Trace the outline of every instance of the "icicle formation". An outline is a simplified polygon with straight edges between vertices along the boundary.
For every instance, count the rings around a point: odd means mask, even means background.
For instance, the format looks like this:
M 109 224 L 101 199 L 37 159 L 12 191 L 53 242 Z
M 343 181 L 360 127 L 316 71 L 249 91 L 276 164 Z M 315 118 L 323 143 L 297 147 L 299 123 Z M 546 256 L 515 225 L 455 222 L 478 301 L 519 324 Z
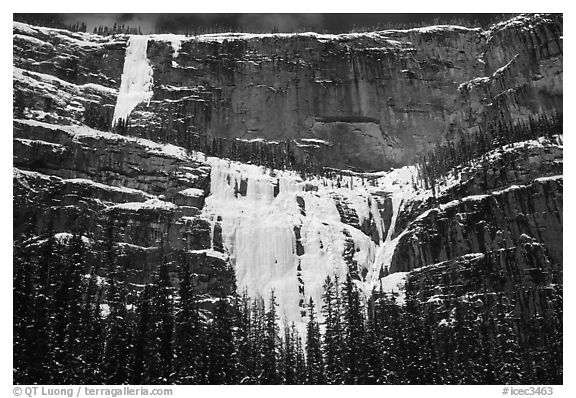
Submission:
M 141 102 L 148 101 L 152 98 L 153 76 L 153 71 L 149 63 L 147 56 L 147 52 L 148 36 L 142 35 L 134 35 L 129 37 L 126 53 L 121 83 L 113 118 L 113 125 L 116 125 L 119 120 L 126 120 L 134 108 Z
M 326 276 L 336 274 L 344 278 L 351 264 L 357 264 L 358 286 L 369 294 L 372 287 L 372 268 L 384 239 L 385 232 L 382 219 L 375 199 L 364 186 L 353 190 L 331 186 L 324 186 L 321 180 L 302 180 L 295 172 L 275 171 L 271 176 L 261 167 L 214 158 L 209 158 L 212 167 L 211 182 L 211 194 L 206 201 L 205 214 L 214 221 L 220 220 L 222 226 L 223 242 L 229 252 L 236 269 L 237 283 L 240 290 L 246 287 L 250 295 L 267 295 L 273 288 L 277 297 L 281 312 L 286 314 L 288 319 L 302 322 L 306 304 L 311 296 L 315 302 L 321 302 L 322 282 Z M 346 205 L 358 218 L 356 226 L 343 222 L 337 204 L 337 200 Z M 372 220 L 379 236 L 379 244 L 358 228 L 366 220 Z

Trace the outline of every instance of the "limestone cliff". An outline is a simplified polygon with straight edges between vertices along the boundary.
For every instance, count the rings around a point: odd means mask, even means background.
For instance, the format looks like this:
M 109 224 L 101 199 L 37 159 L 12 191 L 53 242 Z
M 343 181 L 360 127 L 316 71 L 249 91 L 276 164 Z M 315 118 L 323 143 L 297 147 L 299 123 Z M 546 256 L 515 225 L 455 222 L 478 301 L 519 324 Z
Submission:
M 435 191 L 421 184 L 414 159 L 437 142 L 456 142 L 483 129 L 562 109 L 562 15 L 523 15 L 484 30 L 450 26 L 339 35 L 303 34 L 226 34 L 193 36 L 164 35 L 104 37 L 14 23 L 14 237 L 25 233 L 40 237 L 50 233 L 67 240 L 70 233 L 82 233 L 89 247 L 89 263 L 102 271 L 110 251 L 126 255 L 129 280 L 137 287 L 150 282 L 160 262 L 169 261 L 174 284 L 178 284 L 177 263 L 191 263 L 195 286 L 210 299 L 246 287 L 252 296 L 276 289 L 282 311 L 297 322 L 305 318 L 304 305 L 309 296 L 319 303 L 322 281 L 328 274 L 349 275 L 367 295 L 381 284 L 401 302 L 404 280 L 409 277 L 418 288 L 421 301 L 435 301 L 481 291 L 502 292 L 527 284 L 553 285 L 562 283 L 562 243 L 563 145 L 561 135 L 508 144 L 452 169 Z M 332 168 L 320 176 L 226 160 L 229 152 L 221 151 L 219 159 L 191 149 L 215 137 L 253 145 L 253 152 L 285 156 L 287 147 L 295 149 L 291 156 Z M 525 307 L 533 310 L 541 304 L 532 302 Z
M 180 148 L 74 126 L 59 126 L 27 120 L 14 120 L 14 237 L 26 232 L 42 236 L 49 230 L 65 239 L 70 232 L 84 235 L 89 243 L 89 266 L 95 265 L 103 273 L 109 251 L 113 250 L 113 256 L 123 254 L 126 258 L 129 281 L 136 284 L 144 284 L 150 282 L 163 253 L 171 263 L 180 252 L 192 266 L 196 285 L 200 291 L 215 295 L 230 294 L 234 277 L 228 258 L 221 246 L 212 241 L 212 224 L 200 214 L 209 185 L 209 165 L 191 158 Z M 174 265 L 173 276 L 177 282 L 177 270 Z
M 196 134 L 248 140 L 263 139 L 272 143 L 289 139 L 299 143 L 298 156 L 305 157 L 308 151 L 320 152 L 316 156 L 323 164 L 336 167 L 378 170 L 410 164 L 418 153 L 438 142 L 458 139 L 463 135 L 501 122 L 527 118 L 531 115 L 562 108 L 562 15 L 523 15 L 485 30 L 446 26 L 340 35 L 300 34 L 227 34 L 186 37 L 177 35 L 150 35 L 146 53 L 153 71 L 153 94 L 151 100 L 138 106 L 129 118 L 128 134 L 190 148 Z M 54 30 L 38 29 L 15 24 L 15 66 L 30 72 L 15 71 L 16 84 L 25 86 L 30 79 L 42 80 L 35 72 L 46 73 L 73 84 L 95 83 L 118 91 L 127 36 L 119 35 L 103 38 L 93 35 L 55 34 Z M 53 105 L 48 92 L 40 98 L 20 98 L 29 111 L 47 112 L 49 118 L 55 114 L 102 129 L 110 128 L 114 91 L 92 94 L 89 103 Z M 67 91 L 66 83 L 57 82 L 57 91 Z

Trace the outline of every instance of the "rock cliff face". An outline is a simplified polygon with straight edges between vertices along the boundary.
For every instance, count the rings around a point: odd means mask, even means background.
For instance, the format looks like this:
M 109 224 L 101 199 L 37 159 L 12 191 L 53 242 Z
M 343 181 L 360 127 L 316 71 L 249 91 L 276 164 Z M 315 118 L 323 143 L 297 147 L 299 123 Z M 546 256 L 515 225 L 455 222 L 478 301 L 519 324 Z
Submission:
M 549 250 L 550 256 L 556 263 L 560 263 L 562 258 L 562 176 L 539 179 L 527 185 L 515 186 L 486 195 L 468 196 L 430 210 L 418 217 L 400 239 L 391 267 L 391 271 L 405 271 L 472 253 L 486 253 L 517 246 L 522 239 L 528 237 L 544 244 Z
M 562 17 L 552 16 L 548 19 L 531 16 L 522 16 L 493 26 L 488 33 L 482 60 L 485 65 L 485 75 L 464 83 L 459 88 L 464 99 L 464 109 L 468 111 L 470 125 L 521 120 L 526 120 L 529 115 L 548 109 L 562 109 Z
M 461 135 L 498 122 L 525 119 L 530 115 L 562 108 L 562 17 L 557 15 L 529 15 L 499 24 L 486 31 L 452 26 L 440 26 L 408 30 L 339 35 L 299 34 L 229 34 L 189 37 L 174 35 L 151 35 L 148 39 L 147 56 L 153 71 L 153 94 L 151 100 L 138 106 L 129 118 L 128 134 L 188 147 L 195 134 L 248 140 L 261 139 L 271 142 L 295 139 L 301 146 L 298 156 L 305 157 L 307 152 L 315 151 L 324 164 L 340 168 L 382 169 L 410 164 L 417 154 L 434 143 L 458 139 Z M 41 79 L 31 71 L 47 73 L 76 85 L 91 83 L 118 90 L 126 37 L 121 35 L 105 38 L 92 35 L 62 34 L 50 30 L 15 24 L 15 66 L 29 71 L 23 79 L 15 68 L 17 85 Z M 78 114 L 74 119 L 94 127 L 109 128 L 111 118 L 110 101 L 113 91 L 90 99 L 90 107 L 81 102 L 75 105 Z M 31 104 L 23 98 L 25 107 L 50 113 L 45 104 Z M 323 144 L 310 145 L 305 139 L 314 139 Z
M 442 312 L 442 307 L 448 308 L 453 298 L 464 299 L 480 306 L 494 307 L 498 299 L 498 294 L 504 292 L 516 301 L 516 311 L 520 314 L 534 314 L 550 308 L 549 298 L 556 287 L 562 285 L 561 266 L 550 260 L 544 247 L 524 236 L 518 247 L 480 254 L 465 255 L 452 260 L 429 265 L 413 271 L 410 278 L 418 300 L 436 307 L 437 312 Z M 535 294 L 534 286 L 540 288 L 545 294 Z
M 344 35 L 288 34 L 261 35 L 235 34 L 197 36 L 153 35 L 138 38 L 138 46 L 125 35 L 103 37 L 14 23 L 14 236 L 55 234 L 60 240 L 80 232 L 89 246 L 89 263 L 101 269 L 110 255 L 125 254 L 130 282 L 138 286 L 151 281 L 160 261 L 170 262 L 174 284 L 178 284 L 177 263 L 191 263 L 195 286 L 208 297 L 229 295 L 236 286 L 254 295 L 276 290 L 282 311 L 295 321 L 304 320 L 303 306 L 309 296 L 319 303 L 322 280 L 330 274 L 349 275 L 366 294 L 381 285 L 401 300 L 404 281 L 407 277 L 418 287 L 419 299 L 436 301 L 483 291 L 502 292 L 524 284 L 562 284 L 562 192 L 563 144 L 560 136 L 506 145 L 453 170 L 435 192 L 420 187 L 414 157 L 437 142 L 454 141 L 487 127 L 562 108 L 562 16 L 530 14 L 494 26 L 487 31 L 450 26 Z M 305 176 L 291 170 L 278 170 L 212 157 L 190 150 L 201 136 L 243 140 L 273 147 L 289 139 L 303 161 L 312 154 L 324 166 L 361 169 L 365 172 L 345 170 L 322 176 Z M 127 58 L 139 52 L 133 76 L 122 75 Z M 112 125 L 119 114 L 128 114 L 127 124 Z M 535 310 L 540 304 L 524 297 L 525 308 Z M 140 84 L 132 92 L 128 80 Z
M 173 142 L 190 131 L 231 138 L 279 140 L 315 138 L 329 142 L 327 164 L 341 168 L 381 169 L 410 163 L 427 146 L 497 122 L 521 119 L 545 110 L 562 109 L 562 20 L 557 17 L 530 16 L 518 18 L 485 31 L 448 26 L 334 36 L 310 34 L 294 35 L 225 35 L 175 39 L 168 43 L 164 37 L 151 37 L 148 53 L 155 72 L 155 94 L 151 105 L 159 131 L 154 133 L 148 128 L 134 128 L 139 136 L 168 134 Z M 134 124 L 146 125 L 135 115 Z M 168 122 L 166 115 L 179 115 Z
M 205 163 L 191 158 L 180 148 L 93 130 L 82 126 L 59 126 L 28 120 L 14 120 L 14 237 L 26 232 L 41 235 L 50 230 L 64 238 L 70 233 L 83 234 L 89 241 L 89 264 L 101 268 L 112 247 L 113 255 L 125 254 L 130 283 L 142 284 L 150 282 L 163 253 L 172 262 L 179 253 L 189 261 L 195 274 L 195 282 L 201 291 L 215 295 L 230 294 L 234 276 L 227 255 L 212 240 L 212 224 L 200 214 L 209 186 L 209 166 Z
M 559 143 L 541 139 L 517 144 L 490 152 L 466 167 L 455 171 L 461 177 L 457 184 L 449 182 L 436 198 L 408 200 L 398 216 L 397 227 L 400 232 L 395 238 L 397 244 L 390 262 L 390 273 L 407 272 L 419 300 L 437 305 L 446 305 L 455 298 L 469 300 L 479 298 L 488 306 L 494 305 L 498 293 L 516 295 L 516 310 L 519 314 L 540 313 L 547 305 L 540 296 L 526 296 L 534 286 L 553 292 L 555 286 L 562 286 L 563 236 L 563 208 L 562 147 Z
M 127 37 L 105 38 L 60 30 L 37 27 L 14 22 L 13 48 L 14 64 L 14 109 L 15 117 L 30 117 L 49 122 L 64 124 L 82 123 L 105 130 L 109 129 L 120 84 Z

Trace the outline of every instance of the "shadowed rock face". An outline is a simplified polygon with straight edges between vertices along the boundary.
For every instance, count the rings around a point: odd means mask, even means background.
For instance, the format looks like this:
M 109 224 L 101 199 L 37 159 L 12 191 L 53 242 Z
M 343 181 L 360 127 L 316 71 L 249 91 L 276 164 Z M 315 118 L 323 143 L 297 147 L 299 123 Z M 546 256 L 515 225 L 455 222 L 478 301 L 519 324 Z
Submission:
M 122 35 L 111 37 L 103 37 L 71 32 L 65 30 L 36 27 L 24 24 L 14 23 L 13 49 L 14 61 L 14 66 L 20 68 L 39 73 L 50 75 L 68 82 L 78 84 L 85 84 L 90 83 L 112 88 L 120 86 L 127 37 Z
M 493 26 L 487 38 L 485 51 L 483 57 L 486 78 L 476 79 L 464 84 L 460 89 L 465 100 L 463 104 L 470 114 L 470 123 L 486 124 L 491 121 L 510 122 L 516 120 L 526 120 L 530 114 L 544 110 L 562 108 L 563 57 L 562 42 L 562 17 L 553 16 L 548 22 L 538 17 L 520 17 Z
M 123 67 L 127 37 L 121 36 L 103 38 L 98 36 L 69 32 L 65 30 L 40 28 L 14 22 L 13 48 L 14 66 L 14 117 L 27 117 L 60 124 L 76 124 L 81 123 L 107 131 L 110 127 Z
M 539 179 L 527 185 L 513 187 L 487 195 L 469 196 L 460 201 L 455 201 L 426 212 L 411 224 L 407 232 L 400 239 L 391 267 L 391 271 L 407 271 L 427 265 L 456 258 L 469 253 L 486 253 L 516 247 L 522 240 L 531 239 L 546 246 L 551 260 L 556 264 L 562 263 L 562 176 Z
M 480 31 L 463 29 L 441 29 L 434 33 L 408 32 L 394 32 L 324 38 L 320 36 L 279 36 L 243 38 L 232 37 L 223 42 L 199 40 L 183 41 L 173 65 L 171 47 L 164 42 L 153 40 L 149 47 L 149 57 L 156 70 L 161 71 L 154 80 L 158 88 L 151 104 L 157 118 L 163 114 L 193 115 L 201 120 L 192 122 L 194 131 L 225 137 L 262 138 L 269 140 L 316 138 L 331 143 L 325 163 L 332 166 L 380 169 L 392 165 L 404 164 L 429 142 L 440 139 L 452 119 L 461 120 L 458 84 L 482 73 L 483 66 L 477 60 L 482 50 L 483 37 Z M 185 91 L 178 96 L 173 87 L 197 87 L 195 97 Z M 175 127 L 179 130 L 189 128 L 183 117 Z M 141 124 L 136 112 L 133 117 L 134 123 Z M 440 51 L 432 54 L 431 46 L 439 47 Z
M 326 164 L 341 168 L 381 169 L 411 163 L 416 155 L 430 145 L 500 121 L 527 119 L 530 114 L 562 108 L 562 20 L 555 17 L 518 17 L 513 23 L 498 25 L 489 31 L 451 27 L 444 27 L 335 36 L 310 35 L 226 36 L 184 39 L 175 58 L 171 43 L 152 38 L 147 51 L 155 72 L 155 94 L 151 104 L 157 131 L 134 126 L 131 131 L 143 136 L 168 134 L 170 140 L 178 140 L 189 131 L 229 138 L 280 140 L 286 139 L 317 138 L 329 142 L 332 146 L 321 149 Z M 135 125 L 143 125 L 148 116 L 135 113 L 132 120 Z
M 49 231 L 55 234 L 74 232 L 86 236 L 89 242 L 88 266 L 95 266 L 105 273 L 111 249 L 114 257 L 123 253 L 129 281 L 141 285 L 152 281 L 159 263 L 166 260 L 172 265 L 173 279 L 177 282 L 176 260 L 190 264 L 194 282 L 200 292 L 216 296 L 230 294 L 234 288 L 233 271 L 220 243 L 212 244 L 212 232 L 213 224 L 200 215 L 209 186 L 209 166 L 188 156 L 184 152 L 150 142 L 87 129 L 83 127 L 62 127 L 23 120 L 14 123 L 14 237 L 26 232 L 42 235 Z
M 429 265 L 415 270 L 410 275 L 411 287 L 416 299 L 433 307 L 437 313 L 449 311 L 455 297 L 486 307 L 494 309 L 502 293 L 515 297 L 515 308 L 518 315 L 541 313 L 550 308 L 551 302 L 549 298 L 554 292 L 554 287 L 562 285 L 562 266 L 550 260 L 545 247 L 524 236 L 516 247 L 480 254 L 461 256 L 448 261 Z
M 438 204 L 445 204 L 454 200 L 459 200 L 471 195 L 481 195 L 497 190 L 501 190 L 514 185 L 523 185 L 531 182 L 535 179 L 545 176 L 555 176 L 563 174 L 563 147 L 552 142 L 541 145 L 534 141 L 514 144 L 511 148 L 499 148 L 467 165 L 461 165 L 455 168 L 455 173 L 460 176 L 460 182 L 446 190 L 437 198 L 428 198 L 426 202 L 416 200 L 407 202 L 398 216 L 393 237 L 398 236 L 414 220 L 425 211 L 434 207 Z
M 340 168 L 379 169 L 410 164 L 416 155 L 437 142 L 458 139 L 461 135 L 498 122 L 525 119 L 531 114 L 562 109 L 562 15 L 529 15 L 499 24 L 486 31 L 449 26 L 343 35 L 291 34 L 262 35 L 232 34 L 196 36 L 153 35 L 149 38 L 147 55 L 153 69 L 154 93 L 149 104 L 140 104 L 131 115 L 126 133 L 190 148 L 193 133 L 228 138 L 261 139 L 272 141 L 315 139 L 326 141 L 327 145 L 302 147 L 300 157 L 307 151 L 320 152 L 315 157 L 326 165 Z M 95 83 L 118 90 L 127 38 L 122 35 L 104 38 L 91 35 L 75 37 L 80 34 L 55 35 L 46 30 L 15 27 L 15 67 L 50 74 L 76 85 Z M 83 110 L 73 120 L 102 129 L 110 128 L 112 93 L 77 106 Z M 50 100 L 22 98 L 27 107 L 49 113 L 55 105 Z M 64 116 L 66 104 L 56 104 L 56 114 Z M 79 38 L 90 45 L 78 45 Z M 49 91 L 40 98 L 51 97 Z M 16 84 L 25 84 L 22 78 Z
M 127 36 L 103 37 L 14 24 L 14 235 L 77 232 L 89 238 L 89 265 L 105 265 L 110 248 L 126 257 L 129 280 L 137 285 L 150 282 L 160 262 L 190 263 L 199 292 L 222 297 L 234 291 L 234 279 L 220 218 L 212 219 L 202 214 L 210 188 L 210 164 L 185 152 L 197 134 L 268 142 L 293 140 L 302 158 L 311 150 L 322 164 L 338 168 L 379 169 L 410 164 L 417 155 L 439 141 L 454 140 L 494 123 L 528 119 L 529 115 L 562 109 L 562 16 L 522 16 L 487 30 L 441 27 L 347 35 L 211 35 L 199 37 L 150 36 L 146 53 L 154 72 L 153 98 L 135 107 L 121 135 L 109 133 L 123 68 Z M 518 286 L 561 284 L 562 244 L 562 145 L 535 143 L 504 148 L 455 170 L 459 182 L 436 197 L 412 192 L 409 179 L 398 181 L 409 195 L 385 184 L 372 186 L 366 204 L 376 209 L 363 219 L 350 198 L 339 195 L 330 196 L 346 229 L 342 256 L 357 282 L 370 282 L 371 275 L 384 275 L 382 264 L 359 264 L 352 230 L 356 229 L 378 246 L 400 236 L 385 273 L 409 271 L 423 301 L 438 296 L 477 294 L 485 285 L 495 292 L 511 291 Z M 249 176 L 242 176 L 234 190 L 236 198 L 246 198 Z M 305 255 L 301 227 L 294 228 L 296 255 Z M 294 198 L 302 217 L 314 210 L 302 197 Z M 525 298 L 527 308 L 538 308 L 537 298 Z M 174 284 L 178 283 L 175 265 L 171 268 Z M 383 224 L 380 233 L 375 217 L 379 214 Z M 319 191 L 312 182 L 303 191 Z M 273 197 L 282 192 L 277 180 Z M 297 277 L 306 274 L 299 263 Z M 358 195 L 350 177 L 352 195 Z
M 459 182 L 442 190 L 437 197 L 430 197 L 424 200 L 408 200 L 402 207 L 398 216 L 394 235 L 398 240 L 391 262 L 390 272 L 408 272 L 407 288 L 414 299 L 433 307 L 436 312 L 449 314 L 456 300 L 477 304 L 487 310 L 495 308 L 504 295 L 512 299 L 518 317 L 541 313 L 550 306 L 550 299 L 563 284 L 563 148 L 561 140 L 541 138 L 498 148 L 467 164 L 458 167 L 452 172 L 459 177 Z

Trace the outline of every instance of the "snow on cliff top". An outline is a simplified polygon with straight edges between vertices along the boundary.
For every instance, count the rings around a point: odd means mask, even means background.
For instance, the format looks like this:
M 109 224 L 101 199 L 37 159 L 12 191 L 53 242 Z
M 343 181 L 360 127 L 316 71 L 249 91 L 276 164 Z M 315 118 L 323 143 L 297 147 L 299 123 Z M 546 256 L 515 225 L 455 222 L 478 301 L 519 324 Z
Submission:
M 497 32 L 506 29 L 513 29 L 528 30 L 533 28 L 535 24 L 537 24 L 540 22 L 551 22 L 550 14 L 540 14 L 521 14 L 514 17 L 510 19 L 497 23 L 491 26 L 489 30 L 491 32 Z
M 148 153 L 154 154 L 154 155 L 188 161 L 196 160 L 189 155 L 184 148 L 169 144 L 160 144 L 150 140 L 141 138 L 127 136 L 96 130 L 84 125 L 58 125 L 27 119 L 14 119 L 15 123 L 46 128 L 53 130 L 60 130 L 70 135 L 75 138 L 86 138 L 103 139 L 115 141 L 121 141 L 138 145 L 144 147 Z
M 399 29 L 395 29 L 380 31 L 379 33 L 385 34 L 392 33 L 419 33 L 423 34 L 427 33 L 450 32 L 476 32 L 480 33 L 484 31 L 480 28 L 471 28 L 455 25 L 431 25 L 433 26 L 428 26 L 416 28 L 397 30 Z
M 455 25 L 436 25 L 405 29 L 390 29 L 378 31 L 335 34 L 325 34 L 313 32 L 287 33 L 246 33 L 238 32 L 205 34 L 193 36 L 188 36 L 181 34 L 151 34 L 146 36 L 152 40 L 170 42 L 174 51 L 173 57 L 177 57 L 183 41 L 192 41 L 217 42 L 240 40 L 257 40 L 265 38 L 277 38 L 286 39 L 298 37 L 313 38 L 322 41 L 340 40 L 345 41 L 361 38 L 368 38 L 388 41 L 391 46 L 396 46 L 402 43 L 387 37 L 393 35 L 411 33 L 423 34 L 447 32 L 476 32 L 482 34 L 490 34 L 507 28 L 530 29 L 541 21 L 550 22 L 549 14 L 521 14 L 508 20 L 497 23 L 486 30 Z M 124 39 L 129 35 L 121 34 L 106 36 L 81 32 L 73 32 L 63 29 L 41 27 L 19 22 L 13 22 L 13 28 L 15 35 L 36 36 L 40 34 L 59 38 L 77 45 L 90 46 L 95 46 L 105 43 L 109 43 L 111 39 L 118 38 Z
M 107 87 L 93 83 L 89 83 L 77 85 L 50 75 L 23 69 L 13 66 L 13 78 L 16 80 L 22 81 L 31 86 L 43 88 L 47 88 L 47 85 L 66 87 L 76 92 L 87 90 L 91 90 L 113 94 L 117 94 L 117 90 L 113 88 Z
M 420 28 L 416 28 L 401 30 L 392 29 L 388 30 L 361 32 L 334 34 L 329 34 L 313 32 L 283 33 L 248 33 L 236 32 L 205 34 L 194 36 L 189 36 L 173 34 L 163 34 L 149 35 L 152 40 L 166 41 L 189 40 L 222 42 L 225 40 L 231 41 L 236 40 L 256 40 L 266 38 L 278 38 L 282 39 L 297 38 L 311 38 L 319 40 L 342 40 L 346 41 L 361 38 L 381 39 L 388 40 L 387 35 L 397 33 L 422 33 L 445 32 L 481 32 L 482 28 L 471 28 L 454 25 L 435 25 Z M 400 44 L 395 40 L 389 40 L 394 44 Z
M 437 25 L 403 30 L 390 30 L 334 34 L 327 34 L 312 32 L 286 33 L 243 33 L 239 32 L 204 34 L 193 36 L 188 36 L 181 34 L 158 34 L 142 35 L 152 40 L 170 42 L 174 51 L 174 59 L 178 56 L 183 41 L 219 42 L 241 40 L 260 40 L 266 38 L 288 39 L 293 38 L 309 38 L 321 41 L 347 41 L 365 38 L 386 41 L 392 48 L 403 44 L 387 36 L 402 33 L 424 33 L 447 32 L 482 32 L 481 28 L 470 28 L 453 25 Z M 128 37 L 123 34 L 105 36 L 82 32 L 73 32 L 63 29 L 52 28 L 37 26 L 19 22 L 13 22 L 13 28 L 14 34 L 29 36 L 45 35 L 58 38 L 80 46 L 97 46 L 103 43 L 109 43 L 111 39 Z
M 111 37 L 105 37 L 95 34 L 80 32 L 73 32 L 69 30 L 36 26 L 24 23 L 13 21 L 13 29 L 14 35 L 20 35 L 37 37 L 38 36 L 47 36 L 56 38 L 62 41 L 68 42 L 70 44 L 85 47 L 91 47 L 100 46 L 103 44 L 109 44 L 111 41 Z
M 155 34 L 149 35 L 150 40 L 159 41 L 170 42 L 174 50 L 173 56 L 176 57 L 180 51 L 181 43 L 187 41 L 210 42 L 218 42 L 242 40 L 246 41 L 268 39 L 284 39 L 301 38 L 314 39 L 322 42 L 327 41 L 350 41 L 360 39 L 369 39 L 382 42 L 389 48 L 396 48 L 404 46 L 411 43 L 396 40 L 390 36 L 413 33 L 422 34 L 444 32 L 483 32 L 482 28 L 470 28 L 453 25 L 436 25 L 426 27 L 401 30 L 389 30 L 334 34 L 327 34 L 312 32 L 288 33 L 248 33 L 236 32 L 205 34 L 193 36 L 189 36 L 178 34 Z M 371 48 L 375 50 L 381 50 L 385 48 Z
M 138 189 L 130 188 L 122 186 L 114 186 L 83 178 L 72 178 L 68 179 L 33 171 L 23 170 L 13 166 L 13 178 L 18 181 L 28 189 L 32 190 L 28 182 L 30 180 L 42 180 L 45 182 L 60 182 L 66 184 L 80 185 L 87 186 L 107 191 L 137 195 L 139 195 L 148 199 L 153 199 L 155 196 Z

